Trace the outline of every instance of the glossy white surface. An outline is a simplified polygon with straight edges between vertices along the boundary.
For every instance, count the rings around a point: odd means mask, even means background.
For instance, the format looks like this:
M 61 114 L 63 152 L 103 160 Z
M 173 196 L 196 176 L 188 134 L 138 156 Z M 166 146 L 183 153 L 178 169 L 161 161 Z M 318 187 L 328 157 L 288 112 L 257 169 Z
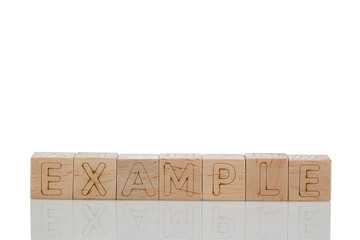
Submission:
M 308 240 L 330 240 L 330 214 L 331 208 L 329 202 L 226 202 L 172 201 L 100 201 L 70 200 L 31 200 L 31 231 L 33 240 L 49 239 L 131 239 L 214 239 L 243 240 L 247 239 Z

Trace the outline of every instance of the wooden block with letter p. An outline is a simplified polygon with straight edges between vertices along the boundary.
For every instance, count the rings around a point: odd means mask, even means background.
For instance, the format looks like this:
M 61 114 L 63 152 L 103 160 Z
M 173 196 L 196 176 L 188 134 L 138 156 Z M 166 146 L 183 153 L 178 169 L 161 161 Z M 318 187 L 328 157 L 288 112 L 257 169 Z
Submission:
M 238 154 L 212 154 L 208 155 L 203 155 L 203 200 L 227 200 L 232 201 L 241 200 L 245 200 L 245 160 L 244 155 Z
M 117 199 L 127 200 L 158 200 L 159 160 L 159 156 L 152 154 L 119 154 L 117 162 Z
M 245 155 L 246 161 L 246 201 L 288 201 L 288 159 L 286 154 L 278 153 L 254 153 Z
M 202 174 L 202 158 L 200 154 L 161 154 L 159 162 L 159 184 L 160 182 L 159 191 L 159 200 L 201 200 Z
M 289 155 L 289 201 L 330 201 L 331 197 L 331 162 L 330 158 L 326 155 Z
M 74 160 L 74 199 L 101 199 L 116 200 L 116 164 L 118 153 L 82 153 L 76 153 Z
M 58 152 L 37 152 L 32 155 L 31 161 L 31 198 L 36 199 L 72 199 L 73 185 L 73 160 L 76 153 Z

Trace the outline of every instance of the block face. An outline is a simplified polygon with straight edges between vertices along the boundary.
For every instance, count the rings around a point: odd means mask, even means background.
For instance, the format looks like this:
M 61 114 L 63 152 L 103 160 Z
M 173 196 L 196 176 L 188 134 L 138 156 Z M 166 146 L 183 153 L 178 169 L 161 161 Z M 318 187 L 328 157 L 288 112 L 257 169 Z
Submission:
M 202 172 L 202 159 L 200 154 L 161 154 L 159 162 L 159 175 L 160 173 L 159 182 L 160 183 L 159 190 L 159 199 L 164 200 L 201 200 Z
M 325 155 L 289 155 L 289 201 L 330 201 L 331 197 L 331 161 L 329 157 Z
M 47 152 L 38 152 L 34 153 L 31 159 L 31 199 L 72 199 L 73 183 L 73 162 L 75 153 Z
M 119 154 L 117 162 L 117 199 L 128 200 L 158 200 L 158 196 L 159 164 L 159 156 L 151 154 L 125 155 Z
M 238 154 L 214 154 L 210 155 L 203 155 L 203 200 L 220 200 L 218 201 L 227 200 L 233 201 L 240 200 L 245 200 L 245 159 L 244 155 Z
M 288 201 L 288 159 L 286 154 L 278 153 L 261 153 L 259 154 L 245 154 L 246 162 L 246 201 Z
M 116 200 L 116 164 L 118 153 L 77 153 L 74 159 L 74 199 L 101 199 Z

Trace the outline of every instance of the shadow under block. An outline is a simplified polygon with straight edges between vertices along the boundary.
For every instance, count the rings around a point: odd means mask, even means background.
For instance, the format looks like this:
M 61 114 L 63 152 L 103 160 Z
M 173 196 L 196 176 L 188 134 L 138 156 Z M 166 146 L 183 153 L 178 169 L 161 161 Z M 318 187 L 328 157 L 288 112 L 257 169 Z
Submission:
M 326 155 L 289 155 L 289 201 L 330 201 L 331 197 L 331 162 L 330 158 Z
M 159 162 L 159 200 L 201 200 L 202 174 L 202 158 L 200 154 L 161 154 Z
M 37 152 L 32 155 L 31 161 L 31 198 L 36 199 L 72 199 L 73 181 L 73 161 L 75 153 L 46 152 Z
M 218 201 L 226 200 L 233 201 L 240 200 L 245 201 L 245 160 L 244 155 L 236 154 L 213 154 L 211 155 L 203 155 L 203 200 L 220 200 Z
M 271 154 L 245 154 L 246 164 L 246 201 L 288 201 L 288 159 L 286 155 L 287 154 L 277 153 Z
M 117 153 L 76 153 L 74 160 L 74 199 L 99 199 L 116 200 L 116 163 L 118 155 Z
M 117 162 L 117 199 L 128 200 L 158 200 L 159 196 L 158 195 L 159 163 L 159 159 L 158 155 L 148 154 L 131 154 L 127 155 L 123 154 L 119 154 Z

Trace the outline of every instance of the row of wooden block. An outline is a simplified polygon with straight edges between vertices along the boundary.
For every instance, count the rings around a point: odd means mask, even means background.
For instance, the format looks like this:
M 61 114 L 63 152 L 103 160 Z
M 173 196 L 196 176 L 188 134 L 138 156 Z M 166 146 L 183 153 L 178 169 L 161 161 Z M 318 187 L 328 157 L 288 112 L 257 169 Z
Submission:
M 213 154 L 209 155 L 191 154 L 163 154 L 159 155 L 147 154 L 86 153 L 42 152 L 34 154 L 31 159 L 31 197 L 42 199 L 101 199 L 142 200 L 218 200 L 277 201 L 329 201 L 331 194 L 331 159 L 325 155 L 288 155 L 280 153 L 264 154 Z

